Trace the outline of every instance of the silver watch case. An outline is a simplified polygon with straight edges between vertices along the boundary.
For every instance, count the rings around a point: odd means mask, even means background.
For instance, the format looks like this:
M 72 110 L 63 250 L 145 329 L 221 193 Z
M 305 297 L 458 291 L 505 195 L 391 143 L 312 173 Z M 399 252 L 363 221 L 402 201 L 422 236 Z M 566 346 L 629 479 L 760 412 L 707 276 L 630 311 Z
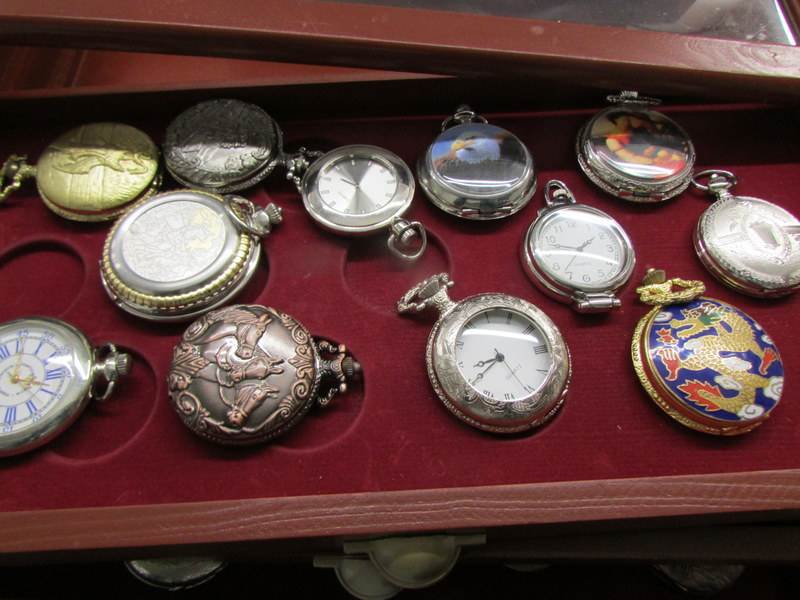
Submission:
M 184 186 L 208 190 L 219 193 L 228 193 L 252 187 L 271 173 L 277 165 L 283 162 L 283 133 L 275 120 L 258 106 L 234 99 L 215 99 L 196 104 L 179 115 L 168 125 L 163 146 L 165 166 L 174 179 Z
M 712 204 L 701 216 L 695 229 L 693 239 L 696 252 L 703 265 L 721 282 L 744 294 L 757 297 L 777 297 L 789 294 L 800 288 L 800 221 L 793 215 L 781 207 L 762 199 L 752 197 L 728 195 Z
M 671 119 L 659 112 L 635 103 L 623 102 L 605 109 L 594 115 L 581 129 L 576 140 L 576 155 L 580 168 L 593 183 L 606 192 L 624 200 L 639 203 L 654 203 L 667 200 L 683 192 L 690 183 L 696 156 L 693 144 L 685 130 Z M 605 152 L 597 150 L 592 134 L 595 127 L 601 128 L 604 122 L 610 122 L 609 118 L 616 114 L 640 119 L 671 130 L 672 140 L 680 139 L 683 148 L 680 152 L 686 156 L 685 163 L 671 175 L 657 178 L 631 174 L 614 165 L 614 161 Z
M 25 317 L 1 324 L 1 329 L 21 327 L 40 326 L 55 330 L 67 341 L 72 349 L 70 372 L 70 394 L 58 400 L 58 404 L 39 420 L 33 424 L 17 432 L 0 434 L 0 457 L 25 453 L 48 443 L 68 428 L 80 415 L 92 400 L 103 401 L 109 398 L 115 388 L 118 378 L 128 373 L 130 366 L 130 355 L 119 353 L 113 344 L 108 343 L 96 348 L 91 345 L 87 337 L 77 328 L 62 320 L 48 317 Z
M 629 236 L 618 222 L 605 212 L 585 204 L 571 203 L 546 207 L 540 210 L 537 217 L 528 229 L 521 246 L 521 258 L 524 269 L 529 278 L 542 292 L 563 303 L 570 303 L 573 309 L 580 313 L 603 312 L 621 306 L 621 302 L 615 294 L 628 283 L 635 267 L 635 252 Z M 594 218 L 603 221 L 608 229 L 616 236 L 623 250 L 623 267 L 617 275 L 601 284 L 592 285 L 568 284 L 553 276 L 545 264 L 539 260 L 539 256 L 535 249 L 535 243 L 541 231 L 553 220 L 563 216 L 565 212 L 575 212 L 582 214 L 589 214 Z
M 426 349 L 426 360 L 429 379 L 439 399 L 458 418 L 476 428 L 493 433 L 512 434 L 532 429 L 542 425 L 553 417 L 564 402 L 571 374 L 571 367 L 569 351 L 559 330 L 549 317 L 537 307 L 517 297 L 499 293 L 488 293 L 468 297 L 458 302 L 437 321 L 428 338 Z M 473 388 L 464 378 L 457 365 L 455 346 L 458 335 L 467 322 L 480 313 L 497 308 L 503 308 L 520 313 L 535 323 L 545 336 L 552 358 L 550 370 L 537 390 L 524 398 L 511 402 L 488 397 Z
M 371 145 L 348 145 L 334 149 L 314 161 L 308 168 L 301 180 L 300 189 L 304 205 L 310 216 L 323 228 L 334 233 L 353 236 L 366 235 L 389 227 L 395 217 L 400 217 L 407 211 L 413 199 L 415 187 L 413 175 L 404 161 L 397 155 L 385 149 Z M 332 209 L 322 200 L 319 190 L 319 177 L 328 165 L 347 156 L 355 156 L 368 159 L 381 164 L 397 177 L 397 189 L 388 204 L 378 210 L 363 215 L 347 214 Z
M 479 120 L 465 121 L 458 116 L 463 112 L 475 118 L 474 112 L 460 110 L 454 116 L 461 124 L 449 127 L 452 117 L 445 121 L 442 132 L 428 148 L 417 164 L 417 173 L 420 185 L 432 203 L 445 212 L 461 218 L 473 220 L 492 220 L 504 218 L 514 214 L 523 208 L 534 194 L 536 187 L 536 173 L 533 159 L 530 152 L 521 140 L 506 130 Z
M 249 282 L 255 272 L 261 252 L 260 238 L 270 232 L 271 226 L 280 222 L 280 209 L 272 204 L 263 210 L 255 208 L 249 201 L 237 196 L 222 196 L 197 190 L 178 190 L 159 194 L 137 204 L 114 224 L 106 240 L 101 261 L 101 280 L 108 295 L 122 309 L 135 316 L 154 321 L 187 321 L 230 300 Z M 250 214 L 240 213 L 236 206 L 250 207 Z

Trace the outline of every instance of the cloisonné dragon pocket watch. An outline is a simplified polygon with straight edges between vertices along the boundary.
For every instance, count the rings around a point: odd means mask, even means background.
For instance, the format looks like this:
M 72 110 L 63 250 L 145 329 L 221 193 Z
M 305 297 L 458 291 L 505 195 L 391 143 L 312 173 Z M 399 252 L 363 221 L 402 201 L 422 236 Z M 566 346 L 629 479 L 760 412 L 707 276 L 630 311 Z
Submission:
M 678 279 L 667 280 L 663 271 L 650 270 L 638 291 L 641 301 L 654 307 L 636 326 L 632 343 L 632 357 L 635 370 L 644 389 L 661 409 L 678 422 L 697 431 L 719 435 L 737 435 L 750 431 L 768 418 L 780 399 L 784 382 L 784 369 L 778 350 L 773 341 L 758 323 L 742 311 L 722 301 L 702 296 L 705 289 L 703 282 Z
M 552 180 L 545 185 L 545 208 L 541 209 L 525 235 L 522 246 L 522 263 L 530 279 L 544 292 L 562 302 L 569 302 L 577 312 L 602 312 L 620 306 L 621 302 L 616 294 L 628 281 L 635 265 L 634 250 L 629 237 L 620 224 L 607 214 L 590 206 L 576 203 L 573 195 L 563 182 Z
M 110 397 L 120 377 L 129 372 L 130 356 L 119 352 L 113 344 L 107 343 L 97 348 L 93 347 L 83 333 L 65 321 L 44 317 L 28 317 L 0 324 L 0 429 L 0 456 L 19 454 L 41 446 L 56 437 L 75 421 L 91 400 L 104 401 Z
M 308 152 L 302 149 L 288 161 L 289 166 L 287 176 L 294 182 L 301 194 L 306 211 L 321 227 L 336 234 L 352 236 L 368 235 L 380 231 L 389 230 L 388 247 L 394 255 L 404 260 L 413 261 L 421 257 L 426 248 L 427 239 L 424 227 L 418 221 L 410 222 L 402 218 L 413 200 L 415 185 L 411 171 L 402 159 L 388 150 L 373 145 L 346 145 L 324 154 Z
M 232 195 L 223 196 L 196 190 L 178 190 L 158 194 L 138 204 L 116 222 L 106 238 L 100 266 L 102 282 L 108 294 L 117 305 L 129 313 L 150 320 L 175 321 L 188 320 L 229 300 L 245 286 L 255 272 L 261 250 L 260 240 L 271 232 L 273 227 L 282 221 L 280 208 L 271 203 L 262 210 L 243 197 Z
M 689 184 L 695 159 L 694 147 L 687 133 L 674 121 L 650 107 L 660 104 L 659 100 L 640 96 L 635 91 L 623 91 L 619 95 L 607 97 L 613 106 L 600 111 L 583 126 L 577 138 L 576 151 L 579 166 L 591 181 L 603 190 L 617 197 L 633 202 L 660 202 L 673 197 L 685 190 Z
M 168 382 L 171 403 L 185 425 L 197 435 L 214 442 L 229 445 L 249 445 L 267 441 L 285 432 L 295 425 L 315 403 L 325 407 L 337 394 L 347 392 L 349 381 L 360 374 L 360 366 L 347 352 L 345 346 L 312 337 L 305 327 L 292 317 L 278 310 L 256 305 L 236 305 L 211 311 L 191 324 L 174 350 Z
M 714 196 L 717 200 L 701 215 L 694 233 L 694 247 L 703 265 L 721 282 L 744 294 L 760 297 L 775 297 L 789 294 L 800 287 L 800 221 L 786 210 L 768 201 L 758 198 L 732 195 L 729 190 L 737 183 L 736 177 L 728 171 L 708 170 L 697 174 L 691 182 L 695 187 Z
M 417 171 L 420 185 L 434 205 L 448 213 L 465 219 L 482 220 L 498 219 L 510 216 L 523 208 L 534 194 L 536 186 L 536 173 L 533 158 L 523 142 L 507 130 L 490 124 L 467 106 L 461 106 L 442 123 L 441 132 L 418 162 Z
M 429 336 L 426 351 L 427 370 L 433 388 L 444 405 L 460 419 L 476 428 L 495 433 L 513 433 L 532 429 L 543 424 L 554 416 L 564 401 L 571 374 L 570 356 L 565 342 L 555 324 L 537 307 L 519 298 L 499 293 L 478 294 L 454 303 L 448 296 L 447 289 L 453 285 L 446 273 L 442 273 L 429 278 L 409 290 L 397 304 L 398 313 L 418 312 L 430 307 L 439 311 L 439 318 Z
M 283 163 L 282 132 L 275 120 L 258 106 L 234 99 L 215 99 L 196 104 L 177 116 L 169 125 L 166 131 L 164 143 L 164 157 L 167 170 L 182 185 L 221 193 L 239 191 L 254 185 L 271 173 L 276 166 Z
M 104 122 L 83 125 L 64 133 L 45 149 L 35 166 L 27 164 L 25 156 L 12 155 L 3 165 L 0 174 L 0 202 L 21 186 L 25 179 L 35 177 L 40 197 L 48 208 L 62 217 L 77 221 L 101 221 L 114 219 L 133 203 L 154 193 L 160 184 L 159 153 L 155 144 L 145 133 L 133 127 L 118 123 Z

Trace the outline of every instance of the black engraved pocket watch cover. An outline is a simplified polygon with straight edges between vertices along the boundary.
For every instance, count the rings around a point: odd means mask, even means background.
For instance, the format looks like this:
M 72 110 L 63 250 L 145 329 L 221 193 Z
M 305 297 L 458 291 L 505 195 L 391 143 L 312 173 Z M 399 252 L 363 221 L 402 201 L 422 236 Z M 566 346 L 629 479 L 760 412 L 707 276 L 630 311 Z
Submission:
M 399 313 L 415 313 L 431 307 L 439 311 L 439 318 L 429 336 L 425 355 L 429 379 L 437 396 L 454 415 L 471 426 L 493 433 L 507 434 L 530 430 L 545 423 L 555 415 L 563 403 L 571 376 L 571 364 L 568 348 L 558 328 L 539 308 L 517 297 L 499 293 L 480 294 L 455 302 L 448 297 L 447 289 L 453 285 L 447 274 L 441 273 L 424 280 L 408 291 L 396 306 Z

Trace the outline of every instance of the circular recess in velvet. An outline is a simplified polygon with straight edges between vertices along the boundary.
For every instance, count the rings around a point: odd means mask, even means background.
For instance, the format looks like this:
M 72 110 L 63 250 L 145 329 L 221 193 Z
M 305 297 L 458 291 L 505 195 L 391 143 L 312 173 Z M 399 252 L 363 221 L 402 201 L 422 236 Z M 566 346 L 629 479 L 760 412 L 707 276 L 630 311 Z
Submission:
M 157 393 L 156 376 L 153 368 L 141 353 L 120 342 L 120 348 L 132 356 L 130 373 L 118 385 L 113 396 L 105 402 L 92 402 L 72 427 L 47 447 L 56 455 L 70 460 L 89 461 L 99 459 L 117 451 L 133 439 L 146 424 L 155 405 Z M 92 339 L 104 339 L 110 335 L 91 335 Z
M 410 287 L 434 273 L 441 272 L 451 272 L 451 262 L 442 242 L 437 236 L 427 231 L 428 247 L 422 258 L 412 264 L 402 263 L 391 256 L 386 247 L 386 238 L 380 236 L 354 240 L 348 249 L 344 271 L 344 277 L 347 289 L 356 302 L 382 314 L 396 316 L 396 303 Z
M 18 246 L 0 255 L 0 288 L 2 292 L 2 302 L 0 302 L 0 322 L 28 315 L 59 316 L 70 307 L 80 292 L 85 278 L 85 265 L 79 254 L 68 245 L 49 241 L 41 241 Z

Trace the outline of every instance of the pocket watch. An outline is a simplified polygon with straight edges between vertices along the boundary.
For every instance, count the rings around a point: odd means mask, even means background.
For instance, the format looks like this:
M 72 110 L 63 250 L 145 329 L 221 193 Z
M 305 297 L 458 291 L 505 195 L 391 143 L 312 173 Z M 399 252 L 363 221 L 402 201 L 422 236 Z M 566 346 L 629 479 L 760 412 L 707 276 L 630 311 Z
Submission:
M 442 132 L 418 161 L 417 172 L 421 186 L 434 205 L 448 213 L 465 219 L 482 220 L 498 219 L 510 216 L 523 208 L 535 192 L 536 175 L 533 157 L 521 140 L 508 131 L 490 124 L 467 106 L 461 106 L 442 123 Z
M 139 203 L 115 223 L 105 241 L 101 262 L 101 278 L 106 291 L 118 306 L 129 313 L 150 320 L 173 321 L 188 320 L 227 301 L 240 291 L 254 274 L 260 255 L 260 238 L 269 234 L 274 226 L 282 221 L 280 208 L 271 203 L 264 209 L 257 208 L 247 199 L 233 195 L 223 196 L 196 190 L 178 190 L 159 194 Z
M 46 317 L 27 317 L 0 324 L 0 435 L 0 456 L 20 454 L 41 446 L 56 437 L 75 421 L 91 400 L 104 401 L 110 397 L 119 378 L 129 372 L 130 355 L 119 352 L 111 342 L 97 348 L 93 347 L 83 333 L 64 321 Z
M 683 425 L 701 432 L 719 435 L 737 435 L 750 431 L 768 418 L 780 399 L 783 390 L 784 370 L 778 350 L 773 341 L 756 321 L 739 309 L 719 300 L 702 296 L 705 289 L 703 282 L 678 279 L 666 280 L 664 272 L 650 269 L 638 291 L 641 301 L 654 307 L 636 326 L 632 343 L 632 357 L 635 371 L 643 387 L 657 405 L 671 417 Z
M 441 273 L 425 280 L 409 290 L 397 304 L 398 313 L 418 312 L 430 307 L 437 309 L 440 315 L 429 336 L 426 351 L 427 371 L 435 392 L 444 405 L 461 420 L 479 429 L 495 433 L 513 433 L 532 429 L 543 424 L 554 416 L 564 401 L 571 373 L 570 357 L 566 344 L 557 327 L 539 308 L 521 299 L 501 293 L 483 293 L 453 303 L 446 290 L 453 285 L 447 274 Z
M 618 222 L 604 212 L 584 204 L 577 204 L 570 190 L 560 180 L 550 180 L 545 187 L 545 208 L 541 209 L 525 235 L 522 246 L 522 262 L 528 276 L 542 291 L 560 301 L 570 303 L 577 312 L 602 312 L 620 306 L 621 302 L 615 293 L 629 281 L 635 262 L 634 251 L 629 237 Z
M 296 424 L 315 403 L 325 407 L 337 394 L 347 392 L 349 382 L 360 373 L 361 367 L 347 352 L 345 346 L 311 336 L 305 327 L 292 317 L 276 309 L 255 305 L 235 305 L 211 311 L 193 322 L 184 333 L 181 342 L 175 347 L 168 382 L 171 403 L 186 426 L 196 434 L 210 441 L 228 445 L 248 445 L 266 441 L 285 432 Z
M 694 147 L 686 132 L 675 121 L 649 107 L 660 104 L 659 100 L 640 96 L 634 91 L 624 91 L 616 96 L 608 96 L 608 101 L 614 104 L 595 115 L 582 127 L 577 139 L 576 150 L 579 166 L 591 181 L 603 190 L 617 197 L 633 202 L 660 202 L 673 197 L 685 190 L 690 183 L 695 157 Z
M 366 235 L 388 229 L 390 233 L 387 244 L 393 254 L 404 260 L 413 261 L 422 256 L 427 246 L 426 232 L 421 223 L 408 221 L 402 218 L 413 200 L 415 185 L 411 171 L 402 159 L 386 149 L 369 145 L 346 145 L 325 153 L 309 152 L 304 149 L 291 157 L 287 175 L 296 185 L 301 194 L 306 211 L 321 227 L 336 234 L 353 236 Z
M 160 184 L 159 155 L 157 147 L 145 133 L 133 127 L 118 123 L 104 122 L 82 125 L 63 134 L 46 148 L 35 166 L 27 164 L 25 156 L 13 155 L 3 164 L 0 174 L 0 202 L 21 186 L 25 179 L 35 176 L 39 194 L 46 206 L 61 217 L 77 221 L 101 221 L 114 219 L 133 203 L 154 193 Z
M 701 215 L 694 233 L 694 247 L 703 265 L 721 282 L 744 294 L 760 297 L 776 297 L 791 293 L 800 287 L 800 221 L 792 214 L 771 202 L 758 198 L 732 195 L 730 191 L 738 179 L 729 171 L 707 170 L 697 174 L 692 181 L 693 186 L 714 196 L 717 200 Z
M 163 146 L 166 168 L 176 181 L 186 186 L 224 193 L 243 190 L 254 185 L 271 173 L 275 166 L 283 162 L 281 129 L 271 116 L 258 106 L 234 99 L 214 99 L 196 104 L 177 116 L 167 127 Z

